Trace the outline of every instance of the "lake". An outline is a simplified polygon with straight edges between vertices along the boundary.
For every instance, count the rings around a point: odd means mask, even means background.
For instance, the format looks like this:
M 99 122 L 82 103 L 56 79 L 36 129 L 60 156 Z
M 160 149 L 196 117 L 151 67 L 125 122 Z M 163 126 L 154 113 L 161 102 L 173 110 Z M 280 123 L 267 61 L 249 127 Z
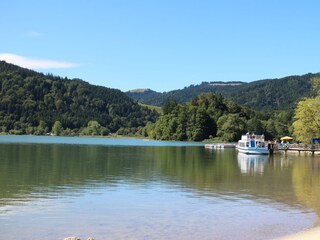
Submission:
M 76 236 L 86 239 L 91 236 L 98 240 L 107 239 L 272 239 L 290 234 L 319 225 L 320 207 L 320 157 L 303 157 L 279 154 L 272 156 L 250 156 L 238 154 L 234 149 L 214 150 L 206 150 L 202 143 L 167 142 L 138 139 L 62 137 L 10 136 L 0 136 L 0 239 L 62 239 L 69 236 Z

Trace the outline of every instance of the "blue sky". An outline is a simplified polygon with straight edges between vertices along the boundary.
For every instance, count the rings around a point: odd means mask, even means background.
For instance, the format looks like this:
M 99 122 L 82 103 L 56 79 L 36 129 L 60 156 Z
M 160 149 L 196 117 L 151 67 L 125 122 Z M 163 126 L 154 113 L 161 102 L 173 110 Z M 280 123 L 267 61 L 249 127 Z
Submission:
M 183 88 L 192 84 L 199 84 L 203 81 L 243 81 L 248 82 L 268 78 L 278 78 L 290 75 L 320 72 L 320 20 L 319 15 L 320 1 L 314 0 L 162 0 L 41 0 L 31 0 L 25 1 L 12 0 L 0 2 L 0 19 L 1 28 L 0 49 L 0 59 L 39 71 L 70 78 L 80 78 L 92 84 L 115 88 L 125 91 L 137 88 L 149 88 L 160 92 Z

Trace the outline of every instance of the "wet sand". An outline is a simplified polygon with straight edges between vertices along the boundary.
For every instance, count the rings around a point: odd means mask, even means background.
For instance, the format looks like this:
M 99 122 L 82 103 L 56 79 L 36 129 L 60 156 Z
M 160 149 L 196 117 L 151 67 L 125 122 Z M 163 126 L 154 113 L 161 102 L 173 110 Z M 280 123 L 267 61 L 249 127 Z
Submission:
M 320 238 L 320 227 L 316 227 L 316 228 L 309 229 L 296 234 L 281 238 L 280 240 L 319 240 Z

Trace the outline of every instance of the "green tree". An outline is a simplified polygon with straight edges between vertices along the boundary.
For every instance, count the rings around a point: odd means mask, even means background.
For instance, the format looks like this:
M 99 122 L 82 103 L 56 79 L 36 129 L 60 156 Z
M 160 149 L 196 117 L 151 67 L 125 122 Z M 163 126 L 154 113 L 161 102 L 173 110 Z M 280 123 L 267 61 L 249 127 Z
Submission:
M 87 127 L 89 131 L 89 134 L 92 135 L 100 135 L 101 127 L 101 125 L 96 121 L 89 121 Z
M 178 105 L 176 101 L 175 100 L 171 100 L 171 101 L 166 102 L 162 108 L 163 114 L 168 114 L 172 112 L 177 106 Z
M 98 121 L 97 121 L 92 120 L 88 122 L 87 127 L 82 130 L 81 133 L 83 135 L 99 136 L 98 135 L 104 136 L 108 134 L 110 132 L 104 127 L 102 127 Z
M 52 133 L 57 136 L 58 136 L 63 132 L 63 128 L 61 122 L 59 121 L 55 121 L 55 122 L 52 128 Z
M 247 131 L 253 133 L 261 134 L 264 133 L 264 130 L 263 126 L 262 121 L 256 118 L 252 118 L 247 121 Z
M 317 95 L 320 96 L 320 76 L 319 76 L 312 78 L 312 86 Z
M 48 131 L 46 123 L 44 121 L 40 120 L 39 125 L 36 127 L 35 132 L 34 134 L 39 135 L 44 135 Z
M 195 124 L 193 130 L 193 136 L 191 140 L 196 141 L 200 141 L 204 139 L 208 139 L 210 135 L 215 135 L 215 126 L 214 122 L 203 108 L 199 108 L 197 111 L 195 121 L 196 119 Z
M 246 130 L 246 119 L 240 116 L 240 114 L 226 114 L 228 115 L 224 115 L 219 118 L 217 123 L 218 129 L 217 135 L 224 141 L 229 142 L 237 141 Z
M 310 142 L 312 137 L 315 136 L 320 136 L 320 96 L 317 96 L 319 97 L 305 99 L 299 102 L 295 113 L 295 121 L 293 124 L 294 131 L 294 135 L 296 139 L 303 142 L 308 143 Z

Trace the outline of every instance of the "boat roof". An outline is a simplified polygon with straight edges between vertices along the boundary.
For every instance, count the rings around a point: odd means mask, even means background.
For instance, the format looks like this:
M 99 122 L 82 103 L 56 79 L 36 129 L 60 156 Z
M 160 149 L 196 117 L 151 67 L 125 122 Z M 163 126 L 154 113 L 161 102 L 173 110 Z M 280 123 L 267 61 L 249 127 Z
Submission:
M 247 133 L 247 134 L 242 135 L 241 140 L 250 140 L 255 139 L 264 140 L 264 134 L 251 134 Z

